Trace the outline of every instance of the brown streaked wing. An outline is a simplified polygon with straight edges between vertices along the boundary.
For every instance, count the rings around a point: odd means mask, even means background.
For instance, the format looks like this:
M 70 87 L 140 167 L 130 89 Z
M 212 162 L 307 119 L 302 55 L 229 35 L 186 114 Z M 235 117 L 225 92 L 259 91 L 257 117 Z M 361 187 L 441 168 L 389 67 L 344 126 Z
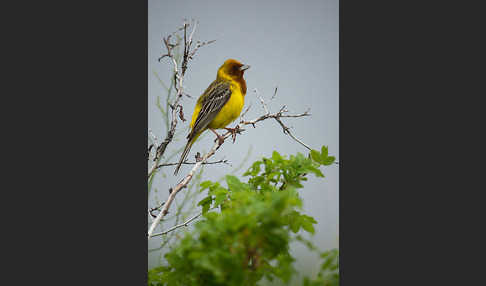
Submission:
M 190 140 L 200 131 L 205 129 L 211 122 L 216 116 L 229 99 L 231 96 L 230 83 L 226 81 L 214 81 L 208 88 L 208 89 L 204 92 L 208 94 L 200 100 L 202 100 L 202 107 L 200 111 L 192 129 L 190 133 L 187 137 Z

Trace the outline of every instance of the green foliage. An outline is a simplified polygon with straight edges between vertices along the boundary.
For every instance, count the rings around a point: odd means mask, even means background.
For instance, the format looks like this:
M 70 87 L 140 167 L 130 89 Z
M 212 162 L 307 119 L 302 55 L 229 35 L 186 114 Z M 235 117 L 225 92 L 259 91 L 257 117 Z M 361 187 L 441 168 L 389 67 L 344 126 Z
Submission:
M 322 146 L 321 151 L 321 153 L 315 150 L 311 150 L 311 155 L 312 159 L 321 164 L 326 165 L 330 165 L 335 161 L 335 157 L 331 156 L 328 156 L 328 150 L 326 146 Z
M 339 264 L 338 260 L 339 256 L 339 251 L 336 249 L 334 249 L 329 251 L 321 253 L 320 258 L 324 259 L 321 265 L 320 270 L 315 280 L 312 280 L 306 277 L 303 282 L 303 286 L 339 286 Z
M 195 229 L 181 238 L 177 244 L 164 256 L 168 264 L 149 270 L 149 285 L 255 285 L 264 278 L 271 280 L 278 279 L 287 283 L 295 272 L 293 265 L 294 259 L 289 252 L 289 243 L 293 240 L 300 241 L 313 248 L 312 244 L 296 233 L 302 231 L 314 234 L 316 219 L 301 212 L 302 203 L 297 190 L 303 188 L 302 182 L 307 180 L 309 172 L 318 177 L 324 177 L 319 166 L 332 164 L 334 157 L 328 156 L 326 146 L 320 152 L 313 150 L 308 157 L 298 153 L 287 158 L 274 151 L 271 158 L 264 158 L 254 163 L 244 175 L 249 178 L 247 182 L 243 182 L 237 177 L 230 175 L 225 176 L 225 186 L 217 182 L 205 181 L 200 184 L 201 191 L 207 191 L 207 196 L 198 203 L 203 213 L 203 219 L 195 224 Z M 338 267 L 330 260 L 331 254 L 323 257 L 327 264 L 321 269 L 322 275 L 318 277 L 319 281 L 334 281 L 335 276 L 328 274 L 330 268 Z M 315 283 L 307 278 L 306 283 Z

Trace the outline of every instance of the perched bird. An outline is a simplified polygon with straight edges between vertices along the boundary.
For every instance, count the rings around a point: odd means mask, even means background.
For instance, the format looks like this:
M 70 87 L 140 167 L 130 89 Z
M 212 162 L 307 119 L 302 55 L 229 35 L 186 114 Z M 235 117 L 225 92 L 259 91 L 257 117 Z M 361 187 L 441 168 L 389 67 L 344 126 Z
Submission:
M 195 107 L 190 125 L 191 130 L 187 137 L 188 140 L 174 173 L 175 176 L 179 170 L 181 165 L 185 160 L 193 144 L 202 132 L 208 129 L 215 133 L 220 143 L 225 139 L 214 130 L 224 128 L 233 133 L 237 131 L 233 129 L 225 127 L 237 118 L 240 114 L 244 105 L 244 98 L 247 90 L 246 83 L 243 77 L 244 73 L 249 67 L 233 59 L 227 59 L 224 63 L 218 70 L 216 80 L 212 82 L 202 95 L 199 97 Z

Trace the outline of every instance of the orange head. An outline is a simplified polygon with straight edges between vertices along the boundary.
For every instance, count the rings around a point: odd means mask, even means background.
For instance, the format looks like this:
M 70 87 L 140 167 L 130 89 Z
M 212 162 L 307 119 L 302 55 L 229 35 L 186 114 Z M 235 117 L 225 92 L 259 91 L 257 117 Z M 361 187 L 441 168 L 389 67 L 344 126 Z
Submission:
M 224 62 L 224 64 L 219 68 L 218 73 L 218 77 L 223 78 L 229 78 L 234 80 L 238 80 L 243 78 L 244 72 L 251 66 L 245 65 L 236 60 L 232 59 L 229 59 Z
M 243 77 L 244 72 L 251 66 L 245 65 L 234 59 L 229 59 L 224 62 L 224 64 L 218 69 L 217 78 L 220 79 L 232 80 L 239 83 L 243 94 L 246 94 L 246 83 Z

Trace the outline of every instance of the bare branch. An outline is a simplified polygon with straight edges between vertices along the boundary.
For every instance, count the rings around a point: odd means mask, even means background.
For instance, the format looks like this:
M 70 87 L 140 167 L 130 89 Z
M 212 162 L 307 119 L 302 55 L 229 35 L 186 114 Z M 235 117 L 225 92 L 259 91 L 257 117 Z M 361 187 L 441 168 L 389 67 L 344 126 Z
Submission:
M 187 227 L 189 223 L 196 219 L 202 215 L 202 212 L 192 217 L 183 223 L 176 225 L 172 227 L 165 231 L 158 233 L 152 235 L 152 237 L 163 235 L 165 235 L 172 231 L 173 231 L 181 227 Z
M 199 48 L 204 46 L 215 42 L 217 40 L 211 40 L 209 41 L 203 42 L 197 41 L 196 47 L 194 49 L 189 55 L 189 59 L 192 59 L 195 54 Z
M 220 161 L 208 162 L 204 162 L 203 165 L 217 164 L 221 163 L 225 164 L 229 164 L 228 161 L 229 160 L 218 160 Z M 171 166 L 178 165 L 178 163 L 167 163 L 163 164 L 159 164 L 156 168 L 164 167 L 167 166 Z M 184 162 L 180 164 L 193 165 L 199 162 Z
M 152 148 L 157 145 L 157 138 L 153 133 L 151 129 L 149 128 L 148 132 L 149 134 L 149 139 L 150 139 L 152 143 L 149 145 L 148 150 L 148 160 L 150 160 L 150 156 Z
M 157 138 L 154 134 L 152 130 L 149 128 L 148 132 L 150 137 L 154 144 L 157 144 L 158 139 Z
M 185 73 L 188 67 L 189 60 L 193 58 L 198 49 L 209 42 L 201 44 L 197 44 L 195 49 L 191 50 L 191 46 L 193 41 L 193 37 L 197 26 L 197 22 L 193 21 L 193 27 L 188 39 L 187 36 L 187 29 L 191 24 L 184 21 L 183 26 L 173 33 L 163 39 L 167 52 L 167 53 L 159 58 L 159 61 L 167 56 L 171 60 L 173 67 L 173 79 L 176 92 L 176 97 L 173 103 L 168 105 L 172 108 L 170 127 L 164 140 L 156 149 L 156 153 L 153 161 L 155 161 L 148 173 L 149 178 L 154 173 L 161 158 L 165 152 L 168 145 L 173 139 L 178 122 L 178 118 L 185 121 L 182 105 L 178 103 L 184 95 L 191 96 L 184 92 L 183 83 Z M 183 37 L 184 43 L 182 61 L 180 64 L 181 68 L 180 69 L 173 51 L 173 49 L 181 44 L 181 38 L 176 34 L 180 31 L 183 31 Z M 175 35 L 177 39 L 175 42 L 170 40 Z
M 267 114 L 263 115 L 256 119 L 249 121 L 241 121 L 239 125 L 252 125 L 254 128 L 256 123 L 267 119 L 272 118 L 274 119 L 282 126 L 284 134 L 288 135 L 296 141 L 308 149 L 311 150 L 311 148 L 293 135 L 290 131 L 288 127 L 284 125 L 284 124 L 281 120 L 281 118 L 287 117 L 288 118 L 294 118 L 299 117 L 310 116 L 311 115 L 307 111 L 301 114 L 291 115 L 284 115 L 282 114 L 285 110 L 286 111 L 283 107 L 280 111 L 274 114 Z
M 250 104 L 245 111 L 241 113 L 240 117 L 240 121 L 243 120 L 243 116 L 244 117 L 251 107 L 252 106 L 251 103 Z
M 170 194 L 167 200 L 164 205 L 164 207 L 160 213 L 157 216 L 151 225 L 148 231 L 148 238 L 151 238 L 156 226 L 159 224 L 163 217 L 167 214 L 169 209 L 177 194 L 180 191 L 187 186 L 187 185 L 191 180 L 199 167 L 210 157 L 214 154 L 216 150 L 220 147 L 223 142 L 217 141 L 210 150 L 210 151 L 203 156 L 202 160 L 196 163 L 189 173 L 189 174 L 184 177 L 183 180 L 172 189 L 169 190 Z M 229 131 L 224 138 L 228 137 L 232 134 Z
M 164 205 L 164 207 L 162 210 L 153 221 L 148 231 L 148 238 L 151 238 L 156 227 L 167 213 L 178 192 L 185 188 L 191 180 L 199 167 L 206 162 L 208 158 L 215 154 L 215 153 L 224 142 L 224 140 L 221 142 L 217 139 L 215 143 L 212 147 L 209 152 L 205 154 L 201 160 L 196 162 L 190 172 L 173 188 L 169 190 L 170 195 Z M 246 130 L 241 128 L 246 125 L 251 125 L 255 126 L 255 123 L 271 118 L 278 120 L 283 116 L 282 113 L 287 111 L 284 105 L 280 110 L 280 111 L 274 114 L 266 114 L 259 117 L 251 121 L 241 121 L 234 129 L 239 133 Z M 310 114 L 306 111 L 305 113 L 294 115 L 287 115 L 287 117 L 300 117 L 309 116 Z M 225 139 L 231 136 L 235 136 L 235 134 L 228 130 L 221 138 Z M 300 141 L 289 133 L 285 133 L 291 136 L 293 139 L 307 147 L 304 143 Z
M 165 203 L 166 202 L 163 202 L 157 207 L 152 208 L 148 211 L 151 216 L 151 217 L 155 218 L 157 216 L 152 213 L 155 211 L 160 210 Z
M 167 57 L 172 61 L 173 67 L 173 84 L 176 91 L 176 97 L 173 103 L 168 103 L 172 110 L 170 128 L 164 141 L 157 147 L 153 165 L 148 174 L 149 179 L 158 167 L 176 165 L 176 163 L 158 164 L 168 145 L 172 140 L 174 136 L 178 120 L 178 118 L 184 121 L 184 116 L 182 106 L 179 102 L 181 98 L 185 95 L 183 84 L 184 76 L 188 67 L 188 62 L 195 54 L 199 48 L 215 41 L 202 42 L 197 42 L 196 47 L 191 50 L 191 46 L 193 42 L 193 37 L 198 23 L 194 22 L 192 30 L 188 37 L 187 29 L 191 24 L 184 22 L 184 26 L 177 31 L 183 31 L 183 38 L 174 33 L 163 39 L 167 50 L 167 54 L 163 55 L 160 59 Z M 198 169 L 204 164 L 226 163 L 225 161 L 207 162 L 208 159 L 215 154 L 226 138 L 232 135 L 234 143 L 237 133 L 239 134 L 246 129 L 241 128 L 246 125 L 252 125 L 254 128 L 256 123 L 268 119 L 273 119 L 277 121 L 282 128 L 284 133 L 305 147 L 310 150 L 311 148 L 291 133 L 289 128 L 283 123 L 282 118 L 294 118 L 308 116 L 310 115 L 308 111 L 301 114 L 288 115 L 283 113 L 288 112 L 284 105 L 277 113 L 271 114 L 265 102 L 262 97 L 258 95 L 258 91 L 255 89 L 262 105 L 265 111 L 265 114 L 251 121 L 245 121 L 243 117 L 249 109 L 249 107 L 240 117 L 240 121 L 235 128 L 225 128 L 229 131 L 218 137 L 224 140 L 217 140 L 209 151 L 202 157 L 196 155 L 196 163 L 184 162 L 184 164 L 189 164 L 194 165 L 188 174 L 174 187 L 169 189 L 169 195 L 166 201 L 158 209 L 163 209 L 156 215 L 151 224 L 148 231 L 148 238 L 158 235 L 162 235 L 180 227 L 185 226 L 191 221 L 199 216 L 194 217 L 182 224 L 173 227 L 161 233 L 154 234 L 155 229 L 169 212 L 170 207 L 176 196 L 182 189 L 187 188 L 189 183 L 195 175 Z M 174 48 L 180 45 L 182 38 L 184 42 L 182 61 L 180 64 L 180 69 L 173 52 Z M 171 43 L 171 36 L 176 35 L 177 41 Z M 277 86 L 273 95 L 271 99 L 275 98 L 277 91 Z M 148 212 L 153 216 L 152 211 Z
M 296 138 L 290 131 L 290 130 L 291 129 L 284 125 L 285 124 L 281 121 L 280 117 L 274 117 L 276 121 L 280 124 L 283 129 L 284 134 L 286 134 L 293 138 L 296 141 L 305 147 L 309 150 L 311 150 L 311 148 L 300 140 L 301 139 Z
M 150 153 L 154 145 L 155 144 L 150 144 L 148 149 L 147 158 L 150 159 Z
M 305 112 L 301 114 L 293 115 L 284 115 L 283 112 L 287 112 L 285 104 L 278 112 L 274 114 L 270 114 L 267 106 L 262 96 L 259 95 L 257 89 L 254 89 L 254 91 L 259 98 L 262 105 L 266 113 L 260 117 L 255 120 L 251 121 L 240 121 L 240 124 L 248 125 L 250 124 L 255 128 L 255 123 L 266 119 L 271 118 L 275 119 L 280 125 L 283 129 L 284 134 L 288 135 L 297 142 L 305 147 L 309 150 L 311 150 L 311 148 L 301 140 L 297 138 L 290 132 L 290 128 L 285 125 L 280 118 L 290 118 L 301 117 L 310 115 L 309 109 Z M 272 100 L 275 96 L 277 91 L 277 87 L 276 86 Z
M 258 91 L 255 87 L 254 91 L 257 96 L 262 104 L 263 107 L 265 111 L 265 114 L 269 114 L 269 111 L 266 104 L 265 103 L 263 97 L 259 95 Z

